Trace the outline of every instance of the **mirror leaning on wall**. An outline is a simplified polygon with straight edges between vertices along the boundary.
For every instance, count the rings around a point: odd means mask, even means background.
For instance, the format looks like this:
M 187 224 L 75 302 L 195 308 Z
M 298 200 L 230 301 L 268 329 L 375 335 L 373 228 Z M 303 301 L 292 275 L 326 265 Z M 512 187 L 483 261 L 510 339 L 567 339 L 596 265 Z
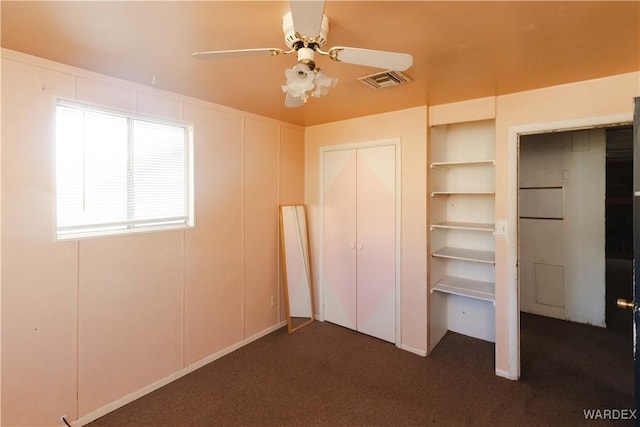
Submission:
M 281 254 L 286 310 L 288 325 L 288 329 L 290 333 L 313 322 L 313 290 L 310 263 L 306 211 L 304 205 L 280 206 L 280 226 Z

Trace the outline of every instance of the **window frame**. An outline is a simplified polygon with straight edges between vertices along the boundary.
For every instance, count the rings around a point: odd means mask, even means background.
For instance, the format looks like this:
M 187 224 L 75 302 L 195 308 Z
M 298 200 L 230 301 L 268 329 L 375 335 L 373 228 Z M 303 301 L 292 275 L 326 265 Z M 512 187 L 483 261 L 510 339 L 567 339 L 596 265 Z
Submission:
M 53 106 L 52 134 L 53 212 L 53 227 L 54 241 L 66 241 L 113 236 L 189 229 L 195 227 L 195 218 L 194 163 L 194 125 L 190 122 L 108 107 L 71 98 L 59 97 L 54 97 Z M 156 220 L 133 220 L 108 222 L 84 226 L 87 230 L 60 234 L 60 229 L 68 229 L 79 228 L 83 226 L 58 226 L 58 188 L 57 175 L 58 171 L 57 152 L 57 106 L 66 106 L 72 108 L 79 108 L 120 117 L 127 120 L 128 136 L 128 147 L 127 158 L 130 163 L 133 152 L 133 143 L 132 139 L 133 121 L 137 120 L 156 124 L 183 128 L 185 133 L 184 161 L 185 167 L 185 208 L 184 223 L 160 224 L 164 221 L 173 219 L 169 217 Z M 132 194 L 133 187 L 127 181 L 127 210 L 131 209 L 129 205 L 133 199 Z M 147 223 L 153 224 L 146 226 L 136 226 L 136 224 Z M 122 227 L 126 228 L 108 229 L 112 227 Z M 174 219 L 183 218 L 183 216 L 172 218 Z

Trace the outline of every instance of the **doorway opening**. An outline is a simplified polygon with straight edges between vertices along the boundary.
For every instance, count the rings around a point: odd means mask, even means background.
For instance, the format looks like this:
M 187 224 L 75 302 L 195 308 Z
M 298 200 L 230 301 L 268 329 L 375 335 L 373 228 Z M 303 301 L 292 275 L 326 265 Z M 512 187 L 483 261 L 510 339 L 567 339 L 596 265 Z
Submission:
M 605 326 L 605 180 L 605 130 L 597 128 L 521 136 L 519 158 L 519 230 L 520 308 L 522 312 L 601 327 Z
M 631 271 L 633 252 L 632 240 L 633 148 L 632 129 L 630 125 L 605 127 L 520 136 L 518 147 L 518 281 L 520 289 L 520 338 L 521 378 L 532 380 L 542 380 L 556 376 L 571 376 L 581 394 L 592 393 L 584 388 L 584 380 L 607 391 L 605 406 L 633 405 L 633 364 L 631 311 L 616 309 L 616 298 L 631 298 L 633 284 Z

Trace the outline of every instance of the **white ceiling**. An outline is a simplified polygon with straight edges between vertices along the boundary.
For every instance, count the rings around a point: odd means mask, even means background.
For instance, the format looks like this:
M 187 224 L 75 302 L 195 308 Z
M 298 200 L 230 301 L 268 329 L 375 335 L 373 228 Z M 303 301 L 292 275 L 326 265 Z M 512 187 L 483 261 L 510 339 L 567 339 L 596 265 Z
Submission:
M 117 1 L 107 2 L 85 1 L 1 1 L 1 43 L 4 47 L 147 85 L 156 77 L 157 87 L 300 125 L 311 125 L 426 104 L 431 105 L 519 91 L 640 70 L 640 1 L 532 1 L 465 2 L 461 1 L 326 1 L 325 12 L 330 21 L 327 47 L 336 45 L 405 52 L 413 55 L 415 64 L 404 73 L 414 80 L 409 85 L 375 91 L 355 79 L 380 70 L 372 68 L 336 63 L 325 57 L 316 57 L 317 65 L 340 82 L 328 94 L 297 109 L 285 108 L 281 85 L 285 82 L 284 71 L 296 63 L 295 55 L 199 61 L 190 56 L 196 51 L 268 47 L 285 48 L 280 19 L 289 10 L 287 1 Z

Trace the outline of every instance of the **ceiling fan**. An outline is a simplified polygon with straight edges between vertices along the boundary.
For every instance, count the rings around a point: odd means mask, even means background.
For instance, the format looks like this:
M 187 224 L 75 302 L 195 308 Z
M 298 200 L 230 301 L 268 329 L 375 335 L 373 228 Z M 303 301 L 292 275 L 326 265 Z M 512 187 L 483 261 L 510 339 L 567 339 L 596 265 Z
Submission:
M 329 89 L 337 84 L 337 79 L 328 76 L 315 64 L 315 53 L 326 56 L 335 61 L 398 71 L 404 71 L 413 64 L 413 58 L 410 54 L 340 46 L 332 47 L 325 52 L 320 48 L 326 44 L 329 25 L 329 21 L 324 12 L 324 1 L 291 0 L 290 11 L 281 19 L 285 42 L 289 50 L 274 48 L 259 48 L 202 52 L 193 53 L 193 57 L 203 60 L 250 56 L 273 56 L 297 53 L 297 63 L 293 68 L 284 70 L 287 82 L 282 88 L 286 94 L 285 107 L 301 107 L 310 96 L 318 97 L 327 93 Z

